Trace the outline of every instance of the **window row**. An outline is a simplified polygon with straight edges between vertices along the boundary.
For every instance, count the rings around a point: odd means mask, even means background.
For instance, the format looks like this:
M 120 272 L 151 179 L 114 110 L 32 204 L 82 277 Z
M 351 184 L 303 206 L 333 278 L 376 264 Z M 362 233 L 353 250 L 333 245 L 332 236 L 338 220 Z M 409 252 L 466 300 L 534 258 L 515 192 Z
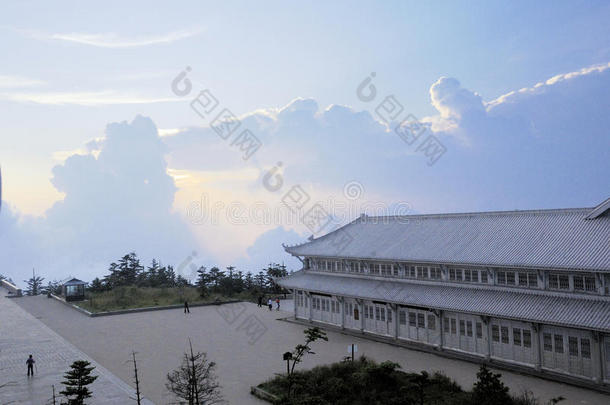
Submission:
M 495 273 L 491 273 L 486 269 L 478 269 L 450 267 L 447 271 L 446 277 L 448 281 L 456 282 L 486 284 L 493 284 L 502 286 L 532 288 L 546 288 L 554 290 L 585 292 L 596 292 L 603 287 L 602 280 L 598 281 L 594 274 L 547 273 L 546 287 L 536 271 L 495 269 Z M 317 271 L 337 272 L 363 274 L 386 277 L 397 277 L 427 280 L 443 280 L 443 274 L 440 266 L 428 265 L 404 265 L 402 270 L 398 264 L 385 262 L 369 262 L 354 260 L 337 260 L 317 259 L 309 258 L 307 264 L 310 268 Z M 605 284 L 604 293 L 610 294 L 610 277 L 605 277 L 608 279 Z
M 424 328 L 431 330 L 436 330 L 436 316 L 433 314 L 425 314 L 421 312 L 415 312 L 404 310 L 399 310 L 399 321 L 400 325 L 406 326 L 407 322 L 407 315 L 408 317 L 408 323 L 410 327 Z
M 470 283 L 482 283 L 486 284 L 489 282 L 487 270 L 468 269 L 458 268 L 449 268 L 449 280 L 454 281 Z
M 559 274 L 551 273 L 548 277 L 548 285 L 549 289 L 565 290 L 586 291 L 593 292 L 597 290 L 596 283 L 596 277 L 591 274 L 579 275 L 581 274 Z
M 538 276 L 536 272 L 520 271 L 509 271 L 499 270 L 495 273 L 497 274 L 497 279 L 496 284 L 500 285 L 515 286 L 527 287 L 534 288 L 538 288 Z
M 389 309 L 385 310 L 387 309 L 383 306 L 379 305 L 364 305 L 364 318 L 379 321 L 388 322 L 392 322 L 392 311 Z
M 531 330 L 527 329 L 517 328 L 512 328 L 512 336 L 513 340 L 512 344 L 516 346 L 522 346 L 526 348 L 531 348 L 532 342 L 532 337 Z M 496 324 L 492 324 L 492 342 L 498 343 L 509 344 L 510 342 L 509 327 L 505 326 L 501 326 Z
M 337 301 L 330 298 L 318 297 L 312 297 L 312 309 L 317 310 L 335 313 L 340 313 L 340 305 Z
M 568 352 L 570 356 L 577 357 L 579 356 L 583 358 L 590 359 L 591 357 L 591 346 L 589 338 L 581 338 L 572 336 L 568 336 Z M 560 354 L 564 353 L 564 338 L 562 334 L 543 333 L 543 346 L 545 351 L 558 353 Z

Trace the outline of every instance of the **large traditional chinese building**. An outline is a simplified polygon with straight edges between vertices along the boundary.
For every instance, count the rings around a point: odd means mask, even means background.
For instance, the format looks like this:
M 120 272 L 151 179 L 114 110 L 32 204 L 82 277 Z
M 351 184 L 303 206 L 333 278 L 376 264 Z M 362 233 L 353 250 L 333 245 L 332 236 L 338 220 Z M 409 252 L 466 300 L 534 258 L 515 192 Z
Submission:
M 600 385 L 610 386 L 610 198 L 597 207 L 589 208 L 380 217 L 362 216 L 347 225 L 321 237 L 296 246 L 285 246 L 286 251 L 302 260 L 304 268 L 279 282 L 295 293 L 295 316 L 300 320 L 333 325 L 356 332 L 434 348 L 441 353 L 461 353 L 463 357 L 513 365 L 551 376 L 584 379 Z

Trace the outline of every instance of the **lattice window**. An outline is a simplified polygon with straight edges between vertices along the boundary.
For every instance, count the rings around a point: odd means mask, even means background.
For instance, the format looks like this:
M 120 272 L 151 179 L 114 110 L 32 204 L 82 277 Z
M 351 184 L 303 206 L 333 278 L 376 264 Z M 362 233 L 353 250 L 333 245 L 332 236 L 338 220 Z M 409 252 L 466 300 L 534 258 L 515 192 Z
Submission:
M 500 337 L 499 326 L 497 325 L 492 325 L 492 341 L 494 342 L 498 342 L 500 341 Z
M 436 328 L 436 320 L 435 315 L 431 314 L 428 314 L 428 329 L 433 330 L 437 329 Z
M 413 327 L 415 327 L 417 326 L 416 321 L 416 314 L 413 312 L 409 312 L 409 325 Z
M 531 346 L 531 331 L 529 330 L 524 329 L 523 332 L 523 346 L 527 348 L 530 348 Z
M 424 314 L 420 313 L 418 313 L 417 316 L 417 324 L 418 328 L 425 328 L 425 318 Z
M 563 353 L 563 335 L 559 334 L 555 334 L 554 336 L 554 340 L 555 352 L 558 353 Z
M 482 337 L 482 324 L 479 322 L 477 322 L 476 325 L 476 337 L 479 339 L 483 338 Z
M 406 312 L 402 310 L 400 310 L 399 313 L 399 321 L 400 325 L 406 325 Z
M 517 346 L 521 346 L 521 329 L 519 328 L 513 328 L 513 344 Z
M 570 356 L 574 356 L 577 357 L 578 355 L 578 339 L 577 337 L 569 336 L 568 339 L 568 347 Z
M 507 344 L 509 343 L 509 336 L 508 327 L 502 326 L 501 329 L 501 337 L 502 343 Z
M 584 358 L 589 359 L 591 358 L 590 341 L 588 338 L 581 338 L 581 356 Z
M 552 343 L 552 335 L 549 333 L 544 333 L 543 336 L 543 342 L 544 350 L 547 351 L 551 351 L 553 350 Z
M 596 291 L 596 281 L 594 276 L 585 276 L 585 290 L 588 291 Z

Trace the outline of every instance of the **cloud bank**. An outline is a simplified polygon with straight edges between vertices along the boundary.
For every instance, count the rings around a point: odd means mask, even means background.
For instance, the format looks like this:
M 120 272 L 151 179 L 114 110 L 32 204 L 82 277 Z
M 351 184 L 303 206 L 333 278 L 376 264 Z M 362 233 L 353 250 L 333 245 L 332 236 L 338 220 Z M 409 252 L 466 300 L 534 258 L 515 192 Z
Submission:
M 390 215 L 398 206 L 402 213 L 415 213 L 592 206 L 608 197 L 610 160 L 610 114 L 610 65 L 602 65 L 556 76 L 538 84 L 485 101 L 484 96 L 462 86 L 456 78 L 443 77 L 430 86 L 430 101 L 438 113 L 422 119 L 430 132 L 446 146 L 447 152 L 432 166 L 374 114 L 338 105 L 321 108 L 314 99 L 295 99 L 284 107 L 256 110 L 241 117 L 242 127 L 250 129 L 264 144 L 248 161 L 231 142 L 221 139 L 204 121 L 200 127 L 162 131 L 162 138 L 149 118 L 137 117 L 133 122 L 108 125 L 105 136 L 90 143 L 83 154 L 71 156 L 53 169 L 52 183 L 67 196 L 48 211 L 45 218 L 26 218 L 5 207 L 0 214 L 0 260 L 12 266 L 13 274 L 30 271 L 32 266 L 63 274 L 98 275 L 119 255 L 134 249 L 145 258 L 157 257 L 176 265 L 194 250 L 198 252 L 196 264 L 236 265 L 243 271 L 257 271 L 272 261 L 286 261 L 293 270 L 300 264 L 282 251 L 281 243 L 297 243 L 312 233 L 299 219 L 270 215 L 271 220 L 259 221 L 261 206 L 272 214 L 283 209 L 282 197 L 297 184 L 310 195 L 310 205 L 317 201 L 333 213 L 339 223 L 350 221 L 361 212 L 374 213 L 382 202 Z M 274 166 L 284 183 L 276 190 L 268 190 L 262 181 Z M 204 193 L 211 199 L 207 214 L 194 218 L 191 210 Z M 345 193 L 346 184 L 358 184 L 358 193 Z

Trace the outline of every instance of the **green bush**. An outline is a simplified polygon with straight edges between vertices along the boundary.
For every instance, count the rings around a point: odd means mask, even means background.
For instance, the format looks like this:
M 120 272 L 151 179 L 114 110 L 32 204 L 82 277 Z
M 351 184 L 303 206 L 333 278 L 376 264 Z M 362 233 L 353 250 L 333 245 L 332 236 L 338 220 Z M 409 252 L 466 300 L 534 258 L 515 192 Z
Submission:
M 534 397 L 526 395 L 513 398 L 508 395 L 508 390 L 499 379 L 500 375 L 491 373 L 483 366 L 477 375 L 479 378 L 472 391 L 464 391 L 457 383 L 441 373 L 430 374 L 424 371 L 420 373 L 406 373 L 399 370 L 399 364 L 387 361 L 379 364 L 362 356 L 354 362 L 350 361 L 321 366 L 305 371 L 295 371 L 290 399 L 285 395 L 288 390 L 288 378 L 284 375 L 279 375 L 258 386 L 280 398 L 276 405 L 332 404 L 343 405 L 457 405 L 503 404 L 512 405 L 539 404 Z

